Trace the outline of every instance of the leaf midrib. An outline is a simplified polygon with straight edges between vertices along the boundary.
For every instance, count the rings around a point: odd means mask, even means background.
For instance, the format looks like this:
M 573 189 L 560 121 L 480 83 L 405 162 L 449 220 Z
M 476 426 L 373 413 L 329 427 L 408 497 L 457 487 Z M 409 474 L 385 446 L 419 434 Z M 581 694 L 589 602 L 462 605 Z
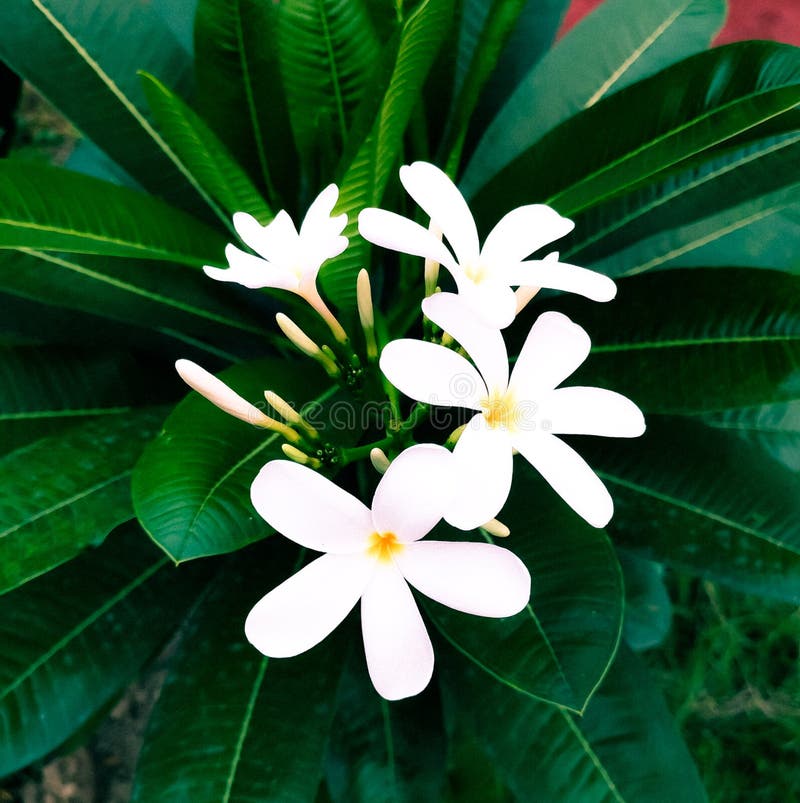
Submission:
M 690 338 L 658 341 L 629 342 L 621 344 L 593 345 L 591 349 L 592 354 L 622 352 L 653 349 L 674 348 L 683 348 L 713 345 L 721 345 L 759 343 L 786 342 L 800 341 L 800 331 L 794 334 L 723 336 L 699 339 Z

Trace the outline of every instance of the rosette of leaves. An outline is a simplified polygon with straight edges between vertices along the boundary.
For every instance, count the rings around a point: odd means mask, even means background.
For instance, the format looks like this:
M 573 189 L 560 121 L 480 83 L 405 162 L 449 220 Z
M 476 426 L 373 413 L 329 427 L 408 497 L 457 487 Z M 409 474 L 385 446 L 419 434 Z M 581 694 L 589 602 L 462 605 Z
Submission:
M 659 565 L 674 566 L 744 591 L 800 601 L 800 289 L 796 201 L 800 172 L 800 51 L 787 45 L 750 41 L 707 50 L 725 15 L 724 0 L 609 0 L 556 43 L 564 0 L 429 0 L 392 4 L 352 0 L 162 0 L 5 0 L 0 7 L 0 58 L 49 99 L 83 135 L 64 168 L 8 159 L 0 161 L 0 631 L 0 777 L 40 761 L 92 724 L 171 638 L 180 635 L 145 740 L 135 782 L 135 800 L 261 800 L 702 801 L 705 791 L 659 693 L 631 649 L 652 645 L 669 624 Z M 233 420 L 179 386 L 170 369 L 176 357 L 199 356 L 253 402 L 267 386 L 298 405 L 334 399 L 329 379 L 288 357 L 270 321 L 292 299 L 209 282 L 199 267 L 222 262 L 233 212 L 245 209 L 265 224 L 282 207 L 295 215 L 328 182 L 338 182 L 352 246 L 323 270 L 322 287 L 344 321 L 354 321 L 356 272 L 366 265 L 384 298 L 383 337 L 403 337 L 423 292 L 420 265 L 371 248 L 357 236 L 356 215 L 366 205 L 403 209 L 395 169 L 414 159 L 434 160 L 457 179 L 485 231 L 513 205 L 546 201 L 577 224 L 561 257 L 615 277 L 619 298 L 609 306 L 553 297 L 533 301 L 518 328 L 522 335 L 541 310 L 555 307 L 580 321 L 595 342 L 584 380 L 633 397 L 648 415 L 648 433 L 638 441 L 580 445 L 616 498 L 617 514 L 605 533 L 588 527 L 521 470 L 503 517 L 535 581 L 530 608 L 512 620 L 471 622 L 432 603 L 426 611 L 438 629 L 442 668 L 424 697 L 389 705 L 374 695 L 344 633 L 290 663 L 263 658 L 244 642 L 241 623 L 252 604 L 290 571 L 298 556 L 271 535 L 249 504 L 248 483 L 280 446 L 273 437 Z M 364 482 L 356 470 L 340 481 Z

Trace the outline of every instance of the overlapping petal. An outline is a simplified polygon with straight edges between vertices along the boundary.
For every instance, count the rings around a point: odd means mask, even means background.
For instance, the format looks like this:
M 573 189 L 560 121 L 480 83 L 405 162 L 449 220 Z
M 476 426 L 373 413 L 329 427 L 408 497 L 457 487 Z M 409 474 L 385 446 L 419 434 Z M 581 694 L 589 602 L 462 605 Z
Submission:
M 466 359 L 452 350 L 436 344 L 410 339 L 402 339 L 390 342 L 382 351 L 379 364 L 382 371 L 392 384 L 412 399 L 436 405 L 462 407 L 479 410 L 488 392 L 484 381 L 474 366 Z
M 235 230 L 244 243 L 267 261 L 280 263 L 291 257 L 296 247 L 298 239 L 298 233 L 289 215 L 285 210 L 280 210 L 269 224 L 263 226 L 252 216 L 243 212 L 234 213 L 233 220 Z
M 645 423 L 643 413 L 630 399 L 614 391 L 593 387 L 572 386 L 557 389 L 543 397 L 539 403 L 539 421 L 546 422 L 552 434 L 576 434 L 626 438 L 637 437 L 645 432 Z
M 298 276 L 280 264 L 268 262 L 261 258 L 243 251 L 231 244 L 227 244 L 225 252 L 230 268 L 224 269 L 204 265 L 204 273 L 214 280 L 238 283 L 250 289 L 257 289 L 265 287 L 295 291 L 299 284 Z
M 531 204 L 513 209 L 501 219 L 487 236 L 481 251 L 481 257 L 484 262 L 502 267 L 512 265 L 521 261 L 541 248 L 566 235 L 574 228 L 574 223 L 561 215 L 549 206 L 542 204 Z
M 373 530 L 370 510 L 356 498 L 310 468 L 285 460 L 269 461 L 260 471 L 251 486 L 251 502 L 261 517 L 287 538 L 307 548 L 337 554 L 352 553 L 364 549 Z
M 378 485 L 373 499 L 372 518 L 375 531 L 380 533 L 393 532 L 400 542 L 407 543 L 423 538 L 441 519 L 454 489 L 454 481 L 452 468 L 453 456 L 446 448 L 430 444 L 418 444 L 403 451 L 391 464 Z
M 603 274 L 577 266 L 555 260 L 544 259 L 520 262 L 502 269 L 502 276 L 509 285 L 543 287 L 577 294 L 595 301 L 604 302 L 610 301 L 616 296 L 617 288 L 613 280 Z
M 536 430 L 515 433 L 514 446 L 527 461 L 535 468 L 570 507 L 594 527 L 604 527 L 610 520 L 613 514 L 613 502 L 604 484 L 578 453 L 558 437 Z
M 428 685 L 433 672 L 434 656 L 431 642 L 415 601 L 406 582 L 394 563 L 378 565 L 362 597 L 361 606 L 362 633 L 369 674 L 375 688 L 387 700 L 397 700 L 416 695 Z
M 516 296 L 513 290 L 505 282 L 492 278 L 488 278 L 477 284 L 467 278 L 463 271 L 459 268 L 454 274 L 460 297 L 475 315 L 488 326 L 498 329 L 503 329 L 512 323 L 516 315 Z
M 349 555 L 326 554 L 318 558 L 285 581 L 260 600 L 249 613 L 245 623 L 245 633 L 249 641 L 262 653 L 271 657 L 291 657 L 310 649 L 332 632 L 355 606 L 375 571 L 375 564 L 363 554 Z
M 527 605 L 530 597 L 531 579 L 528 570 L 519 558 L 507 549 L 486 543 L 424 541 L 408 546 L 395 560 L 408 583 L 426 596 L 438 602 L 465 613 L 488 617 L 503 617 L 515 615 Z

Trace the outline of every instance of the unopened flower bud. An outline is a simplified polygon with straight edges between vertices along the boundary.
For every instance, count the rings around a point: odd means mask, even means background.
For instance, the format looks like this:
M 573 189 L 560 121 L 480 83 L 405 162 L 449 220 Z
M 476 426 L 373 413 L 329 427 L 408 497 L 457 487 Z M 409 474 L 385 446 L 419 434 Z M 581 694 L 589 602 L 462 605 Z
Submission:
M 281 448 L 285 456 L 291 460 L 298 463 L 309 467 L 313 469 L 319 469 L 322 465 L 319 459 L 308 455 L 296 447 L 290 444 L 284 443 Z
M 319 362 L 329 376 L 334 377 L 339 375 L 340 371 L 334 360 L 317 345 L 302 329 L 283 313 L 277 313 L 276 321 L 284 334 L 300 351 Z
M 369 455 L 372 465 L 378 473 L 383 474 L 387 471 L 390 465 L 390 461 L 385 453 L 382 449 L 376 447 L 371 450 Z
M 361 325 L 364 332 L 368 359 L 372 361 L 377 358 L 378 352 L 375 336 L 374 319 L 374 313 L 369 273 L 363 268 L 358 274 L 357 283 L 357 304 Z
M 502 538 L 508 537 L 510 534 L 510 529 L 503 523 L 496 519 L 492 519 L 481 526 L 481 529 L 487 532 L 490 536 Z

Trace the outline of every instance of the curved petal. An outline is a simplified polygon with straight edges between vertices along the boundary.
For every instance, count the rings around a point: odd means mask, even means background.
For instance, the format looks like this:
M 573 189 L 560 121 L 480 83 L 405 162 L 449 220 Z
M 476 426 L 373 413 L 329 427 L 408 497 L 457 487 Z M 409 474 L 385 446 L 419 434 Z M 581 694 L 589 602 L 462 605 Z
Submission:
M 580 267 L 547 259 L 522 262 L 503 270 L 502 275 L 509 285 L 541 287 L 574 293 L 598 302 L 606 302 L 613 299 L 617 292 L 616 284 L 608 277 L 603 274 Z
M 338 199 L 339 191 L 337 185 L 332 183 L 322 190 L 309 207 L 300 227 L 300 236 L 307 236 L 327 227 L 335 228 L 339 234 L 347 223 L 347 214 L 342 214 L 332 218 L 332 213 Z
M 505 430 L 489 427 L 484 416 L 480 414 L 473 417 L 460 436 L 453 453 L 457 488 L 444 517 L 449 524 L 463 530 L 471 530 L 494 518 L 501 510 L 507 499 L 510 491 L 513 469 L 512 446 L 509 434 Z
M 368 208 L 361 211 L 358 218 L 359 233 L 365 239 L 374 244 L 399 252 L 434 260 L 451 271 L 456 270 L 456 265 L 451 254 L 438 237 L 422 226 L 409 219 L 392 212 L 375 208 Z
M 532 204 L 513 209 L 502 218 L 487 236 L 481 254 L 482 261 L 491 265 L 510 265 L 518 262 L 548 244 L 568 234 L 574 227 L 574 223 L 558 214 L 555 210 L 545 204 Z
M 457 284 L 460 296 L 481 321 L 487 326 L 498 329 L 503 329 L 512 323 L 516 315 L 516 307 L 517 303 L 515 293 L 506 283 L 493 279 L 485 279 L 478 283 L 469 280 L 464 272 L 459 270 L 453 274 Z
M 543 426 L 549 426 L 549 431 L 555 434 L 577 434 L 616 437 L 638 437 L 645 432 L 645 423 L 643 413 L 630 399 L 616 392 L 594 387 L 573 386 L 557 389 L 540 400 L 539 407 L 539 416 Z
M 485 383 L 474 366 L 466 359 L 452 350 L 436 344 L 410 339 L 400 339 L 389 343 L 382 351 L 379 363 L 381 369 L 390 382 L 410 398 L 433 405 L 463 407 L 479 410 L 481 401 L 488 393 Z
M 528 570 L 519 558 L 507 549 L 486 543 L 424 541 L 411 545 L 395 557 L 395 561 L 408 583 L 425 595 L 440 603 L 469 614 L 498 618 L 515 615 L 527 605 L 530 597 L 531 579 Z
M 362 630 L 367 666 L 374 687 L 383 698 L 390 700 L 398 700 L 419 694 L 428 684 L 433 673 L 434 655 L 430 639 L 410 589 L 395 565 L 379 565 L 362 597 L 361 606 Z
M 256 219 L 246 213 L 238 212 L 233 215 L 233 222 L 237 233 L 246 244 L 264 258 L 271 262 L 279 262 L 284 263 L 293 261 L 298 241 L 298 233 L 291 218 L 285 210 L 281 210 L 267 226 L 261 226 Z
M 245 622 L 245 633 L 248 640 L 264 655 L 278 658 L 295 656 L 313 647 L 333 631 L 354 607 L 368 584 L 375 569 L 375 562 L 363 555 L 322 555 L 278 586 L 258 602 L 249 613 Z
M 441 519 L 455 488 L 453 469 L 453 455 L 443 447 L 430 444 L 418 444 L 405 450 L 392 462 L 379 483 L 373 499 L 372 516 L 375 531 L 380 533 L 393 532 L 401 543 L 407 543 L 424 537 Z
M 478 261 L 480 250 L 478 235 L 473 217 L 465 200 L 456 186 L 444 172 L 434 165 L 426 162 L 417 161 L 410 165 L 401 166 L 399 173 L 401 182 L 409 194 L 433 221 L 444 234 L 462 266 Z
M 256 289 L 267 287 L 296 291 L 299 284 L 297 276 L 285 268 L 243 251 L 229 243 L 224 251 L 230 266 L 227 270 L 208 266 L 204 266 L 204 272 L 212 279 L 229 282 L 235 282 L 251 289 Z
M 537 401 L 545 393 L 552 390 L 574 372 L 588 356 L 591 346 L 590 338 L 585 331 L 563 314 L 555 312 L 546 312 L 538 318 L 531 329 L 521 350 L 511 375 L 510 387 L 520 401 Z
M 613 501 L 604 484 L 577 452 L 554 435 L 530 431 L 515 433 L 514 446 L 537 470 L 570 507 L 591 525 L 600 528 L 608 524 L 613 514 Z
M 331 216 L 339 195 L 338 187 L 334 184 L 330 184 L 320 193 L 308 209 L 300 228 L 300 238 L 303 247 L 305 267 L 315 273 L 322 263 L 342 253 L 348 245 L 348 239 L 341 234 L 348 221 L 347 214 Z
M 251 485 L 251 501 L 259 515 L 279 532 L 291 540 L 309 549 L 340 554 L 352 553 L 364 549 L 372 532 L 372 519 L 370 511 L 363 503 L 312 469 L 287 460 L 277 460 L 266 463 Z

